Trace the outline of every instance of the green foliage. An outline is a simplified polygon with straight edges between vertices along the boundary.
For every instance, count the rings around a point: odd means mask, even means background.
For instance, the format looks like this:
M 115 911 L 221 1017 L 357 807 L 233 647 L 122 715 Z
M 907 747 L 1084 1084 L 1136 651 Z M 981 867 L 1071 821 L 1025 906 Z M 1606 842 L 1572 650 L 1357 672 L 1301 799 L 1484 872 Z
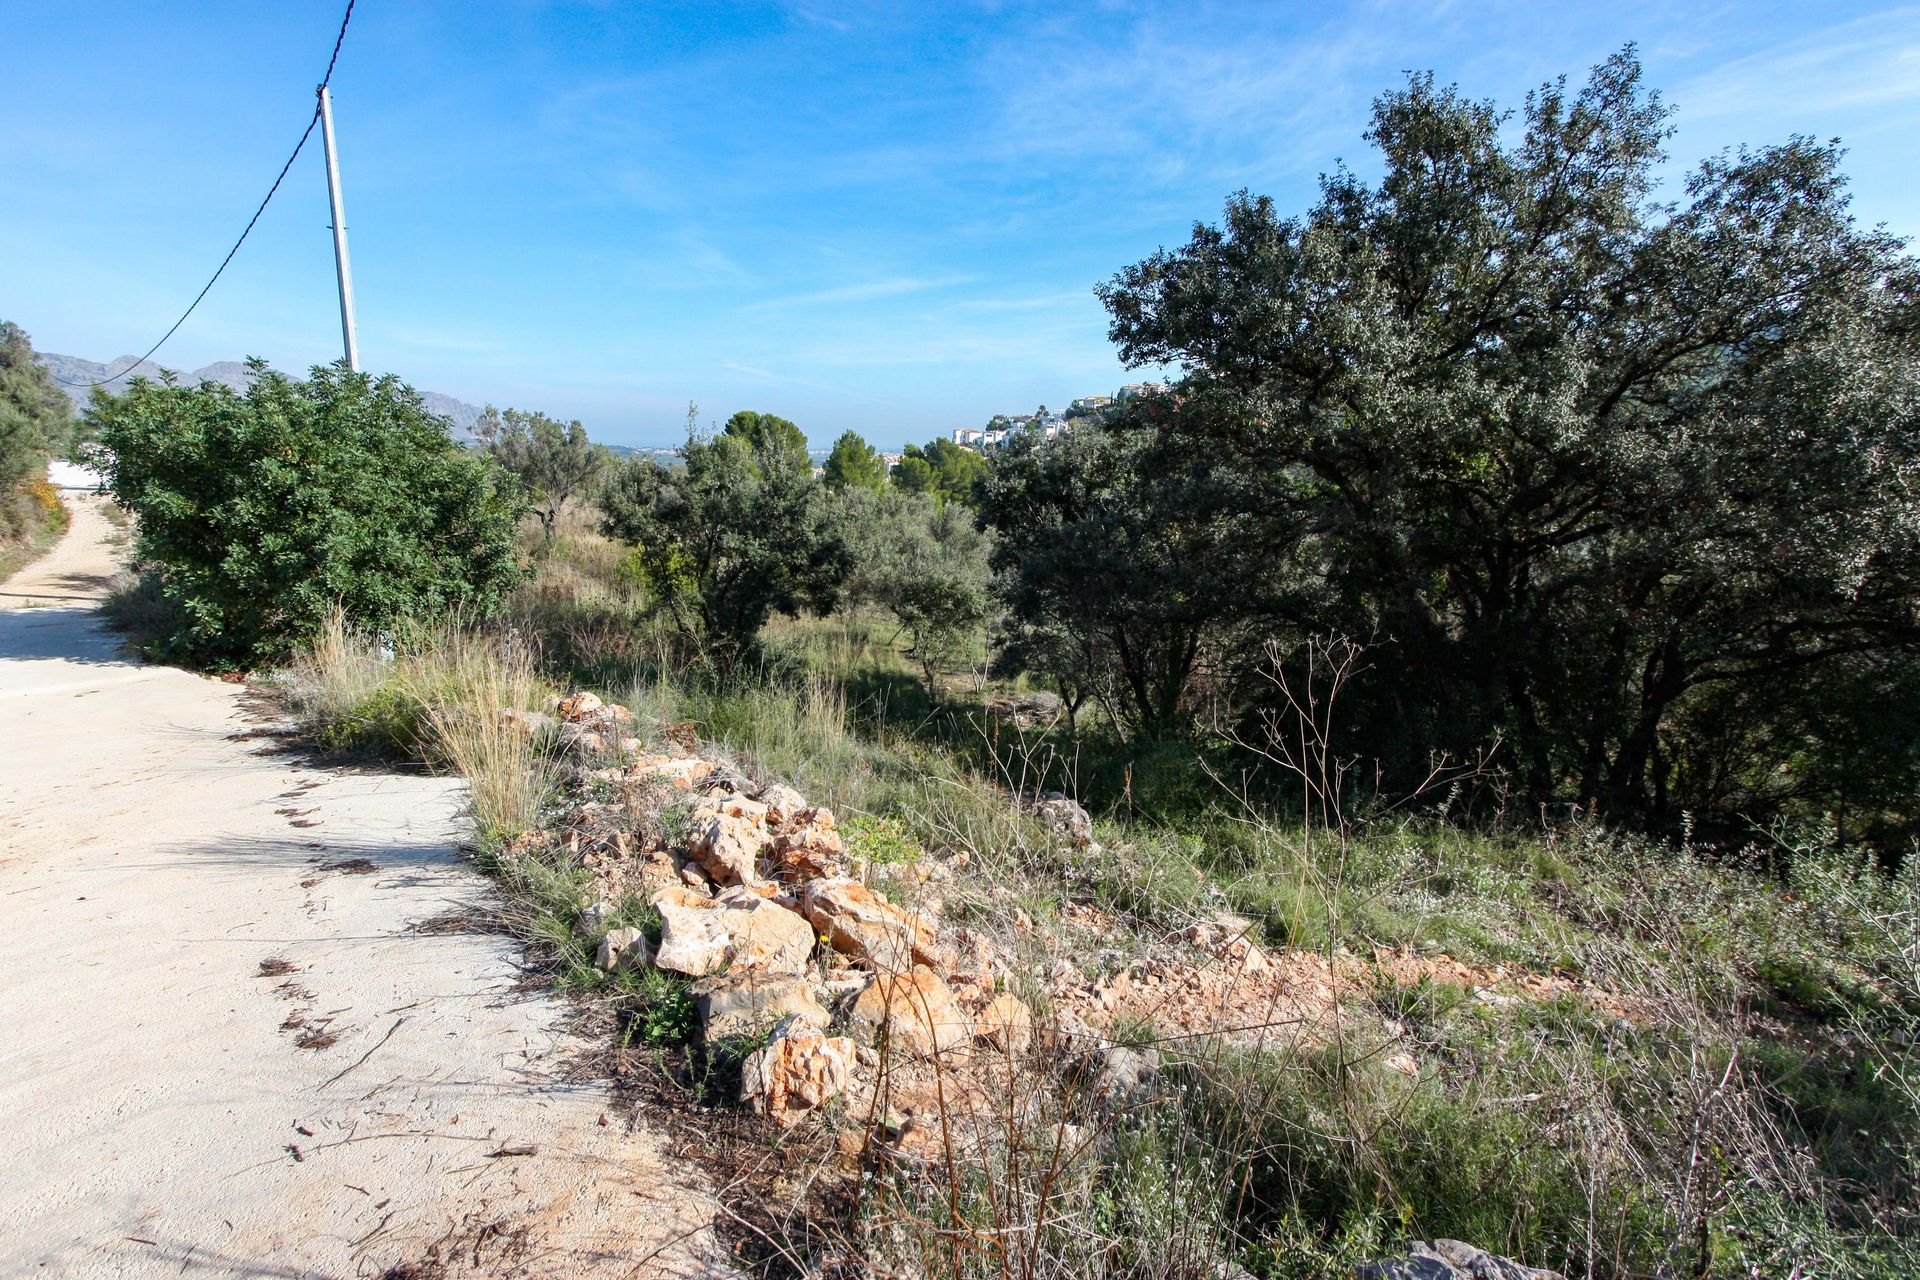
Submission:
M 636 544 L 650 587 L 682 633 L 729 671 L 750 649 L 772 613 L 832 609 L 849 568 L 848 554 L 828 497 L 801 455 L 797 464 L 781 434 L 765 425 L 784 421 L 755 416 L 759 426 L 709 439 L 691 436 L 680 452 L 685 465 L 669 469 L 649 458 L 626 458 L 610 475 L 601 498 L 608 534 Z M 757 432 L 763 444 L 749 443 Z
M 547 542 L 553 540 L 557 517 L 570 498 L 589 495 L 612 460 L 607 448 L 592 444 L 579 420 L 562 423 L 543 414 L 510 408 L 502 412 L 488 404 L 474 427 L 474 434 L 489 454 L 520 482 L 542 524 Z
M 856 487 L 880 492 L 886 485 L 886 470 L 878 454 L 857 432 L 849 430 L 838 438 L 824 465 L 824 481 L 831 491 L 841 494 Z
M 1158 466 L 1150 456 L 1151 435 L 1127 422 L 1109 426 L 1091 421 L 1051 443 L 1028 436 L 1000 452 L 979 491 L 981 518 L 995 530 L 996 592 L 1011 616 L 1000 670 L 1029 672 L 1055 686 L 1073 708 L 1092 696 L 1143 739 L 1178 733 L 1186 722 L 1192 677 L 1202 663 L 1216 658 L 1260 605 L 1259 588 L 1288 552 L 1263 540 L 1257 526 L 1227 509 L 1240 481 L 1202 454 L 1176 467 Z
M 160 644 L 163 652 L 221 666 L 250 666 L 283 658 L 337 607 L 359 626 L 391 629 L 407 619 L 490 611 L 523 574 L 514 546 L 521 506 L 515 487 L 491 462 L 458 448 L 412 390 L 390 376 L 378 379 L 326 365 L 299 383 L 254 362 L 255 381 L 244 397 L 214 382 L 194 387 L 138 379 L 119 397 L 97 395 L 87 418 L 111 456 L 107 471 L 116 499 L 138 517 L 137 552 L 159 570 L 163 594 L 179 609 L 176 628 Z
M 935 695 L 937 674 L 978 644 L 988 610 L 987 540 L 965 507 L 897 490 L 850 491 L 844 498 L 843 519 L 855 568 L 849 587 L 854 599 L 883 607 L 909 637 L 909 654 L 920 667 L 929 696 Z
M 49 457 L 63 451 L 70 442 L 74 424 L 70 405 L 45 368 L 37 365 L 29 336 L 14 322 L 0 320 L 0 537 L 17 537 L 30 525 L 42 523 L 29 503 L 13 503 L 8 495 L 16 484 L 39 478 Z
M 924 851 L 909 829 L 896 818 L 854 814 L 842 820 L 839 828 L 851 859 L 871 865 L 911 865 L 925 856 Z
M 746 446 L 749 456 L 760 466 L 783 466 L 811 471 L 806 435 L 792 422 L 779 416 L 748 410 L 741 410 L 733 414 L 723 426 L 722 435 L 739 441 Z
M 1676 206 L 1650 204 L 1669 119 L 1629 51 L 1604 63 L 1578 93 L 1553 83 L 1532 94 L 1518 120 L 1421 77 L 1377 102 L 1370 134 L 1385 163 L 1377 184 L 1340 169 L 1305 216 L 1285 219 L 1266 198 L 1234 196 L 1223 224 L 1122 271 L 1102 292 L 1124 360 L 1186 370 L 1176 394 L 1133 415 L 1142 475 L 1189 473 L 1259 548 L 1240 562 L 1247 636 L 1341 634 L 1375 639 L 1345 750 L 1381 758 L 1396 786 L 1423 776 L 1436 753 L 1464 759 L 1496 743 L 1529 800 L 1593 802 L 1622 817 L 1666 823 L 1703 808 L 1730 822 L 1800 750 L 1848 753 L 1844 727 L 1794 704 L 1801 691 L 1896 680 L 1898 706 L 1912 705 L 1920 578 L 1919 270 L 1898 239 L 1850 218 L 1838 149 L 1803 140 L 1704 161 Z M 1871 744 L 1875 794 L 1915 790 L 1911 737 Z M 1150 504 L 1142 521 L 1178 528 L 1190 485 L 1164 480 L 1115 500 Z M 1212 669 L 1245 676 L 1261 664 L 1251 647 Z M 1840 798 L 1832 769 L 1797 811 Z M 1773 742 L 1764 761 L 1740 758 L 1754 740 Z M 1104 499 L 1089 518 L 1127 519 Z M 1225 467 L 1239 486 L 1204 483 Z
M 934 439 L 923 448 L 910 444 L 906 446 L 903 461 L 893 471 L 893 486 L 905 492 L 930 494 L 942 500 L 973 505 L 979 485 L 987 472 L 987 462 L 980 453 L 963 447 L 947 439 Z
M 18 482 L 10 489 L 0 489 L 0 581 L 48 550 L 69 527 L 70 513 L 56 488 L 45 479 Z

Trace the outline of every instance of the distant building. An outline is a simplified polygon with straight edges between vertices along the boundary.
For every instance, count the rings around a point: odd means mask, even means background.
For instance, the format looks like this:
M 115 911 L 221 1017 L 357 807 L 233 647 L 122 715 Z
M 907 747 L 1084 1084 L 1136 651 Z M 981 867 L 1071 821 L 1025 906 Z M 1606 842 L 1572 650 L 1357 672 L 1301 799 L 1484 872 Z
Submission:
M 964 447 L 980 448 L 984 433 L 981 429 L 963 428 L 954 428 L 952 435 L 953 442 Z
M 887 473 L 891 474 L 905 458 L 904 453 L 891 453 L 883 452 L 878 455 Z
M 1123 402 L 1147 396 L 1160 394 L 1166 390 L 1165 383 L 1149 382 L 1148 383 L 1128 384 L 1120 388 L 1116 397 L 1118 401 Z

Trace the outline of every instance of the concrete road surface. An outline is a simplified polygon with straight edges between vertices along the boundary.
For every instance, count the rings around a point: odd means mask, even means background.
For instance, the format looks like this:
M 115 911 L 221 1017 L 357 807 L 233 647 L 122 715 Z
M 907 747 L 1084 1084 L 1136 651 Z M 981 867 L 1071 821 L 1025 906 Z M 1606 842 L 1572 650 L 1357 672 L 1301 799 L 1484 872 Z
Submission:
M 260 735 L 238 686 L 124 658 L 92 612 L 114 567 L 114 533 L 95 498 L 81 498 L 69 533 L 51 554 L 0 585 L 0 1276 L 337 1276 L 419 1275 L 666 1276 L 716 1273 L 711 1204 L 693 1171 L 666 1158 L 650 1133 L 629 1131 L 598 1083 L 567 1068 L 588 1046 L 565 1033 L 563 1006 L 516 990 L 518 948 L 499 935 L 414 929 L 486 898 L 489 886 L 457 854 L 461 786 L 445 778 L 323 767 Z

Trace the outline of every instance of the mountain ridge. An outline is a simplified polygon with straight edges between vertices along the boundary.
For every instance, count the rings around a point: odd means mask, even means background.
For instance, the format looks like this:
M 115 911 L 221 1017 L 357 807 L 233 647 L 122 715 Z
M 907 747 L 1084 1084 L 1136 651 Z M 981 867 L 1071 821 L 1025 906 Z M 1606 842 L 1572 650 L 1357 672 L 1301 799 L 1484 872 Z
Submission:
M 121 394 L 134 376 L 156 379 L 167 369 L 151 360 L 135 361 L 132 355 L 122 355 L 104 363 L 60 353 L 43 351 L 35 353 L 36 362 L 49 370 L 78 413 L 86 408 L 91 387 L 69 385 L 74 382 L 94 383 L 104 380 L 103 387 L 109 394 Z M 471 440 L 473 426 L 483 409 L 442 392 L 418 391 L 427 409 L 451 421 L 455 438 Z M 244 392 L 253 380 L 245 362 L 219 361 L 182 375 L 182 381 L 192 384 L 210 380 Z

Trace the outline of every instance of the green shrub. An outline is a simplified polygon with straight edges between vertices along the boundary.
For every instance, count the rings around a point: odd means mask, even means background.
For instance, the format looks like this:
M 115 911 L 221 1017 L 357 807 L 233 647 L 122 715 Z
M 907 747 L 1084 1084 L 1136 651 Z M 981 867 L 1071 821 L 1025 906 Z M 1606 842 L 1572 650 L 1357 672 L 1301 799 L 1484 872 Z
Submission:
M 222 667 L 243 667 L 283 659 L 337 607 L 359 626 L 388 629 L 409 618 L 490 611 L 523 574 L 514 543 L 522 503 L 513 484 L 491 463 L 459 448 L 412 390 L 390 376 L 377 379 L 336 366 L 316 367 L 307 381 L 295 382 L 254 362 L 255 381 L 244 396 L 210 381 L 193 388 L 136 379 L 122 396 L 97 399 L 88 418 L 111 455 L 108 470 L 115 497 L 138 516 L 138 555 L 157 567 L 161 590 L 180 610 L 177 626 L 157 646 L 163 654 Z

